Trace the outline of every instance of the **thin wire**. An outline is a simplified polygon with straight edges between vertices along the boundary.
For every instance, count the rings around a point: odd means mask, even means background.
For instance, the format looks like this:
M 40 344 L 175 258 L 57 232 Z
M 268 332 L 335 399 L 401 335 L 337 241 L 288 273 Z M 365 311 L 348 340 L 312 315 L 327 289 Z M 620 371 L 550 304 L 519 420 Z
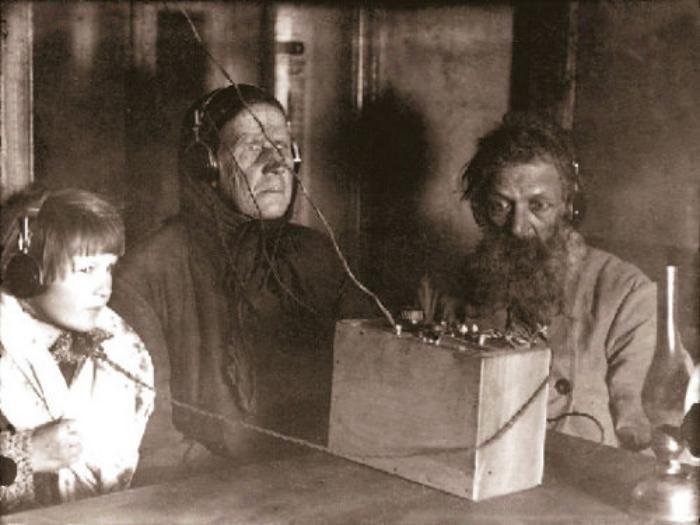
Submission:
M 521 417 L 547 385 L 550 376 L 548 375 L 514 414 L 488 438 L 473 447 L 423 447 L 415 449 L 408 453 L 385 455 L 346 455 L 325 446 L 274 431 L 248 422 L 242 419 L 234 420 L 222 414 L 206 410 L 170 397 L 171 404 L 202 416 L 219 421 L 230 426 L 237 426 L 281 440 L 318 451 L 337 456 L 356 462 L 360 462 L 364 459 L 381 458 L 405 458 L 428 454 L 476 451 L 487 447 L 502 437 Z M 158 394 L 157 389 L 108 357 L 104 350 L 91 348 L 87 353 L 88 356 L 104 362 L 135 384 Z M 601 439 L 597 446 L 602 444 L 605 434 L 602 425 L 594 416 L 581 412 L 569 412 L 547 420 L 547 422 L 556 422 L 566 417 L 577 416 L 588 418 L 596 424 L 601 432 Z M 46 402 L 45 397 L 41 396 L 42 401 Z
M 265 240 L 266 238 L 265 232 L 266 228 L 262 216 L 262 211 L 253 192 L 245 172 L 240 166 L 234 155 L 232 147 L 228 146 L 230 156 L 238 169 L 241 173 L 247 189 L 255 205 L 259 215 L 263 241 L 262 252 L 268 264 L 268 267 L 276 281 L 285 292 L 297 303 L 318 317 L 320 316 L 316 309 L 306 303 L 300 298 L 283 282 L 276 269 L 274 259 L 281 234 L 279 230 L 275 245 L 275 249 L 272 258 L 268 252 Z M 220 231 L 220 236 L 223 246 L 223 248 L 227 255 L 229 260 L 229 264 L 235 265 L 224 238 L 222 229 Z M 214 212 L 217 221 L 217 225 L 222 228 L 216 208 Z
M 258 116 L 252 110 L 243 96 L 237 84 L 223 66 L 209 50 L 200 35 L 193 21 L 186 10 L 180 4 L 175 5 L 185 18 L 196 40 L 209 59 L 222 73 L 228 81 L 234 88 L 238 97 L 244 108 L 251 116 L 260 128 L 265 138 L 275 149 L 278 154 L 284 158 L 278 146 L 271 140 Z M 283 282 L 276 270 L 274 263 L 267 251 L 267 247 L 263 241 L 263 253 L 266 259 L 275 279 L 282 289 L 297 303 L 311 312 L 318 317 L 319 315 L 315 309 L 303 301 L 290 289 Z M 229 154 L 238 169 L 243 175 L 247 188 L 259 214 L 264 240 L 264 226 L 262 212 L 254 195 L 251 188 L 245 172 L 240 166 L 234 154 L 232 147 L 228 146 Z M 202 115 L 209 119 L 213 128 L 219 131 L 217 124 L 205 111 Z M 223 247 L 229 257 L 229 263 L 232 263 L 228 248 L 225 243 Z M 169 11 L 168 2 L 164 0 L 163 3 Z M 217 223 L 219 223 L 217 215 Z
M 353 273 L 338 243 L 333 230 L 324 214 L 311 197 L 299 175 L 291 170 L 305 197 L 311 205 L 327 231 L 337 254 L 346 273 L 358 288 L 373 299 L 391 325 L 396 326 L 395 320 L 390 312 L 384 305 L 377 295 L 367 288 Z M 284 156 L 279 147 L 269 136 L 263 124 L 245 100 L 237 84 L 223 66 L 209 50 L 200 35 L 188 12 L 181 5 L 175 4 L 185 18 L 195 38 L 206 55 L 234 88 L 244 108 L 251 116 L 259 127 L 264 137 L 283 160 Z M 547 383 L 549 376 L 547 376 L 536 390 L 517 412 L 495 433 L 475 448 L 480 448 L 486 446 L 496 440 L 507 431 L 534 400 Z M 257 431 L 324 451 L 329 452 L 326 448 L 301 440 L 282 435 L 270 430 L 242 421 L 236 421 L 235 423 Z M 554 418 L 547 419 L 547 423 L 555 423 L 566 417 L 584 417 L 594 422 L 600 431 L 600 443 L 604 442 L 605 432 L 601 423 L 592 415 L 575 411 L 562 414 Z M 172 403 L 178 406 L 231 423 L 225 416 L 209 412 L 171 398 Z M 246 185 L 261 218 L 262 212 L 250 186 L 244 171 L 240 168 L 231 148 L 229 146 L 231 156 L 235 164 L 243 174 Z M 274 268 L 273 262 L 269 258 L 269 254 L 263 249 L 277 282 L 294 298 L 299 302 L 304 305 L 281 281 Z M 112 363 L 108 360 L 112 366 L 119 366 Z M 170 3 L 164 0 L 166 6 Z
M 298 182 L 302 191 L 326 229 L 331 239 L 334 248 L 347 274 L 358 288 L 374 300 L 377 305 L 392 327 L 396 327 L 396 323 L 392 315 L 376 294 L 367 288 L 355 275 L 350 268 L 348 263 L 339 246 L 332 229 L 324 214 L 311 198 L 301 179 L 297 176 Z
M 228 261 L 228 263 L 231 267 L 241 290 L 250 306 L 253 306 L 247 295 L 248 290 L 246 284 L 238 273 L 238 269 L 231 253 L 228 247 L 224 233 L 224 228 L 216 206 L 212 207 L 220 243 Z M 315 309 L 296 296 L 293 291 L 282 282 L 281 278 L 275 269 L 274 263 L 267 251 L 267 247 L 265 241 L 264 225 L 261 220 L 261 227 L 263 230 L 263 242 L 262 251 L 271 270 L 275 279 L 282 289 L 296 302 L 311 312 L 318 317 L 319 315 Z M 240 170 L 244 174 L 243 178 L 252 196 L 252 192 L 244 172 Z M 253 201 L 257 203 L 253 195 Z
M 262 252 L 276 281 L 279 285 L 296 303 L 305 308 L 318 317 L 320 317 L 316 309 L 306 303 L 300 298 L 283 282 L 276 269 L 273 257 L 268 253 L 266 244 L 263 240 Z M 265 225 L 263 219 L 262 211 L 250 185 L 247 175 L 236 159 L 232 146 L 227 145 L 228 153 L 236 168 L 242 175 L 247 190 L 257 210 L 263 237 L 265 240 Z M 270 139 L 267 135 L 260 120 L 248 106 L 238 88 L 237 84 L 234 83 L 238 96 L 247 112 L 251 114 L 260 128 L 263 130 L 264 137 L 268 142 L 272 143 Z M 203 117 L 207 118 L 211 126 L 218 132 L 220 131 L 215 121 L 206 111 L 202 111 Z M 222 232 L 220 232 L 220 238 L 224 240 L 223 245 L 224 250 L 228 253 L 228 249 Z M 201 105 L 205 109 L 208 102 L 215 97 L 211 96 Z M 201 39 L 198 34 L 194 34 L 198 41 L 203 46 Z M 215 207 L 215 213 L 218 227 L 220 222 Z M 276 153 L 281 154 L 279 148 L 274 144 Z M 191 27 L 194 27 L 191 20 L 187 19 Z M 229 263 L 234 264 L 229 255 Z M 228 77 L 229 81 L 234 82 Z M 222 67 L 215 62 L 217 66 Z M 211 57 L 210 53 L 206 53 Z M 278 232 L 280 236 L 282 232 Z
M 34 366 L 30 364 L 31 369 L 34 380 L 34 382 L 26 373 L 11 353 L 7 353 L 1 352 L 4 349 L 1 342 L 0 343 L 0 354 L 4 353 L 6 355 L 14 362 L 15 366 L 23 376 L 25 380 L 42 403 L 47 413 L 53 422 L 58 419 L 53 415 L 43 389 L 34 369 Z
M 430 447 L 418 448 L 407 454 L 385 455 L 380 456 L 372 455 L 358 455 L 350 456 L 342 454 L 325 446 L 316 444 L 309 441 L 284 434 L 242 420 L 234 420 L 222 414 L 209 411 L 175 399 L 171 397 L 170 400 L 173 405 L 180 407 L 202 416 L 217 420 L 231 426 L 238 426 L 288 442 L 355 461 L 359 459 L 382 458 L 402 458 L 433 453 L 444 453 L 481 450 L 499 439 L 520 419 L 522 415 L 544 389 L 549 379 L 548 375 L 517 411 L 500 427 L 490 436 L 480 443 L 472 447 Z M 105 362 L 117 371 L 138 385 L 157 393 L 155 387 L 145 382 L 109 358 L 103 350 L 92 349 L 90 355 Z M 587 414 L 582 414 L 596 421 L 594 417 Z
M 318 317 L 320 316 L 316 309 L 304 302 L 283 282 L 276 269 L 273 261 L 268 254 L 264 235 L 265 226 L 262 220 L 262 211 L 250 185 L 248 178 L 245 172 L 240 166 L 234 155 L 233 148 L 228 145 L 229 153 L 238 169 L 243 175 L 243 179 L 261 220 L 260 224 L 263 231 L 263 252 L 267 260 L 270 269 L 277 282 L 292 299 Z M 280 154 L 279 149 L 276 149 L 277 153 Z M 265 138 L 269 141 L 266 134 Z M 277 233 L 281 236 L 281 232 Z M 278 236 L 277 242 L 280 240 Z M 284 157 L 281 158 L 284 162 Z
M 392 327 L 397 325 L 392 315 L 376 294 L 372 292 L 355 276 L 339 246 L 334 233 L 326 217 L 315 203 L 306 189 L 299 175 L 292 170 L 293 175 L 300 186 L 304 195 L 311 205 L 327 231 L 343 267 L 347 274 L 358 288 L 373 299 Z M 267 141 L 284 160 L 284 156 L 277 145 L 269 137 L 263 124 L 247 103 L 244 98 L 237 84 L 218 60 L 213 55 L 206 46 L 189 14 L 181 5 L 176 4 L 178 9 L 184 16 L 195 38 L 207 56 L 234 88 L 244 108 L 252 117 L 260 128 L 263 135 Z
M 501 437 L 519 420 L 522 415 L 544 389 L 548 382 L 550 376 L 546 376 L 543 380 L 531 395 L 509 419 L 490 436 L 477 445 L 469 447 L 421 447 L 411 450 L 411 452 L 399 454 L 361 456 L 367 458 L 387 459 L 392 458 L 405 458 L 424 455 L 432 453 L 449 453 L 475 451 L 485 448 L 496 441 Z
M 547 418 L 547 423 L 556 423 L 568 417 L 582 417 L 588 419 L 594 423 L 597 427 L 600 435 L 598 445 L 603 444 L 605 440 L 605 430 L 601 422 L 596 418 L 592 415 L 587 413 L 576 411 L 572 411 L 563 413 L 555 417 Z

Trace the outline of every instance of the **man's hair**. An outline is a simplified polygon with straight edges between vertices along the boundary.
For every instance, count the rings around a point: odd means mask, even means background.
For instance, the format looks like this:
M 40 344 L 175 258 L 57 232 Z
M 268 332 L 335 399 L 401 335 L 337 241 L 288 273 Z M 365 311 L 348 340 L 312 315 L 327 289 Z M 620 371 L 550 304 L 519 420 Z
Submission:
M 219 133 L 223 126 L 242 112 L 248 107 L 257 104 L 268 104 L 278 109 L 282 114 L 286 115 L 284 108 L 275 97 L 256 86 L 245 84 L 238 84 L 215 90 L 198 99 L 186 112 L 182 123 L 178 150 L 180 160 L 187 150 L 197 139 L 194 134 L 194 128 L 197 127 L 200 142 L 204 143 L 215 153 L 219 146 Z M 202 117 L 198 127 L 195 120 L 198 111 Z
M 467 165 L 462 174 L 463 197 L 471 201 L 475 219 L 479 225 L 485 224 L 487 216 L 486 211 L 487 199 L 493 179 L 500 171 L 509 166 L 539 161 L 551 162 L 556 168 L 560 176 L 565 200 L 569 202 L 578 189 L 578 176 L 573 143 L 570 133 L 551 121 L 537 114 L 524 112 L 512 112 L 505 115 L 500 125 L 478 140 L 477 151 Z
M 48 190 L 38 187 L 31 187 L 9 198 L 4 205 L 2 220 L 2 256 L 0 260 L 3 273 L 11 257 L 18 253 L 19 221 L 24 216 L 29 217 L 30 245 L 29 253 L 41 267 L 45 285 L 63 276 L 70 267 L 73 256 L 109 253 L 119 256 L 123 255 L 125 247 L 125 234 L 123 220 L 117 208 L 101 197 L 88 191 L 71 188 L 56 190 Z

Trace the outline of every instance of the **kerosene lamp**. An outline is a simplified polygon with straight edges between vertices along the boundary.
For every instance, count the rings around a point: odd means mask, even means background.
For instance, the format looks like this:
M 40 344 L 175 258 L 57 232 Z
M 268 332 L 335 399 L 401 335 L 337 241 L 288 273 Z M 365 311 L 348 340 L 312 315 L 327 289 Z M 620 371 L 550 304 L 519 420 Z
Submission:
M 668 523 L 697 523 L 700 518 L 700 492 L 698 474 L 700 460 L 692 454 L 698 454 L 695 432 L 691 427 L 697 427 L 697 404 L 696 393 L 692 390 L 698 388 L 696 377 L 690 380 L 693 366 L 692 361 L 682 346 L 677 328 L 677 266 L 667 266 L 659 319 L 657 349 L 646 379 L 642 396 L 643 408 L 653 427 L 651 447 L 656 457 L 655 470 L 639 482 L 633 490 L 629 512 L 640 517 Z

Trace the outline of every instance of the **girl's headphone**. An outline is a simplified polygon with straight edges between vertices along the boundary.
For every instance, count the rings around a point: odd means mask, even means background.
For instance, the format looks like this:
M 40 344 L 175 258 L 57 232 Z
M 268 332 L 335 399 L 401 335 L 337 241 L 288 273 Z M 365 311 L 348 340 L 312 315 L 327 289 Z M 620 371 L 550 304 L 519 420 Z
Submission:
M 12 295 L 21 299 L 32 297 L 40 294 L 44 289 L 44 278 L 41 263 L 31 254 L 31 241 L 32 233 L 30 227 L 30 218 L 34 219 L 38 214 L 39 210 L 35 209 L 21 216 L 18 220 L 17 252 L 11 256 L 4 269 L 2 286 Z

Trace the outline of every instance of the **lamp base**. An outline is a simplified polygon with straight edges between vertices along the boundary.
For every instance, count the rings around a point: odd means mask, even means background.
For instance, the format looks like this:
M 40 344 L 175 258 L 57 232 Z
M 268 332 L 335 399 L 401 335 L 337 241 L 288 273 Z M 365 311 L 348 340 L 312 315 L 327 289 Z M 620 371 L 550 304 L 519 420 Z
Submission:
M 697 524 L 700 519 L 700 490 L 697 469 L 691 467 L 674 474 L 663 472 L 656 472 L 641 480 L 635 487 L 632 493 L 632 499 L 629 510 L 631 514 L 649 519 L 672 523 L 690 523 Z

